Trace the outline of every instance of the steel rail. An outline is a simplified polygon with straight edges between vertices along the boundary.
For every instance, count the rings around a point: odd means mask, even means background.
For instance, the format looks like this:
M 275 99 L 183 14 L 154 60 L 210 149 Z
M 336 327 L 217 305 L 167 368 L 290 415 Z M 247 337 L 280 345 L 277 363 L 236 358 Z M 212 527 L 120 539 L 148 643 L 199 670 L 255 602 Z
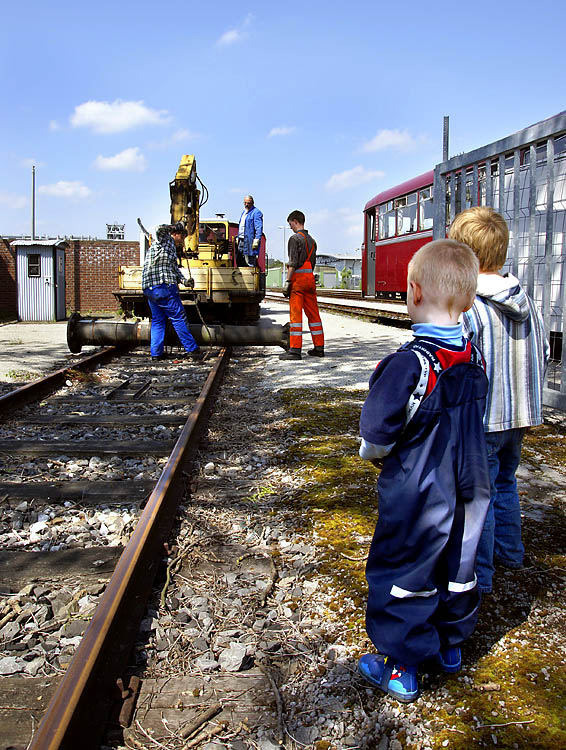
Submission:
M 98 748 L 113 704 L 124 698 L 122 683 L 116 683 L 123 677 L 158 566 L 164 554 L 164 545 L 171 530 L 177 506 L 185 491 L 183 479 L 192 459 L 214 395 L 230 357 L 230 348 L 221 351 L 187 420 L 164 469 L 121 556 L 81 641 L 53 697 L 30 745 L 30 750 L 69 750 Z
M 400 309 L 399 312 L 384 309 L 379 307 L 379 302 L 375 303 L 374 309 L 367 307 L 357 307 L 353 305 L 343 305 L 338 300 L 330 302 L 328 298 L 322 298 L 317 295 L 317 302 L 319 309 L 326 310 L 343 315 L 347 315 L 365 319 L 373 322 L 405 328 L 409 328 L 412 323 L 408 314 Z M 266 294 L 265 299 L 281 302 L 285 302 L 285 298 L 273 295 Z M 391 300 L 386 302 L 391 305 Z
M 65 367 L 7 393 L 0 397 L 0 418 L 13 409 L 35 400 L 42 394 L 54 389 L 60 385 L 73 370 L 87 370 L 115 356 L 119 351 L 116 347 L 112 346 L 103 349 L 69 366 Z

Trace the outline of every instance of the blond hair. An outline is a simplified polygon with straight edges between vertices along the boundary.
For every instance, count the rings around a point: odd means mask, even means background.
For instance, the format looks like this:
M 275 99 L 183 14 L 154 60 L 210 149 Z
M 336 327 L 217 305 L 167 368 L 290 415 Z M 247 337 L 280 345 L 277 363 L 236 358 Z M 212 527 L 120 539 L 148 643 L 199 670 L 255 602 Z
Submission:
M 439 239 L 426 244 L 419 249 L 412 258 L 408 267 L 408 282 L 413 281 L 417 283 L 428 293 L 442 300 L 448 310 L 464 310 L 472 303 L 476 292 L 479 264 L 477 258 L 471 249 L 466 245 L 451 239 Z
M 498 271 L 506 261 L 509 238 L 508 226 L 502 216 L 490 207 L 484 206 L 478 206 L 466 210 L 456 216 L 450 228 L 449 233 L 450 238 L 468 245 L 474 252 L 478 258 L 481 271 L 486 272 Z

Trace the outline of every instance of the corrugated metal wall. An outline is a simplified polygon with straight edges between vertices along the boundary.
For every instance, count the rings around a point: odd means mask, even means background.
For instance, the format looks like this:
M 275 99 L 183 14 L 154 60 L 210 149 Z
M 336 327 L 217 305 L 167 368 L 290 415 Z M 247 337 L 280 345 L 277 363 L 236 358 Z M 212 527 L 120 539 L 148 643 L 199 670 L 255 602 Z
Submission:
M 48 321 L 55 320 L 55 299 L 53 247 L 37 246 L 17 247 L 18 316 L 21 321 Z M 28 257 L 31 255 L 39 256 L 40 264 L 39 268 L 40 276 L 28 276 Z
M 544 398 L 546 404 L 566 409 L 566 348 L 563 344 L 563 336 L 566 326 L 566 111 L 538 124 L 474 151 L 454 157 L 438 165 L 434 174 L 434 238 L 443 237 L 457 213 L 474 205 L 489 205 L 502 214 L 508 223 L 510 234 L 508 261 L 504 268 L 517 276 L 542 313 L 551 343 L 551 362 L 548 370 Z

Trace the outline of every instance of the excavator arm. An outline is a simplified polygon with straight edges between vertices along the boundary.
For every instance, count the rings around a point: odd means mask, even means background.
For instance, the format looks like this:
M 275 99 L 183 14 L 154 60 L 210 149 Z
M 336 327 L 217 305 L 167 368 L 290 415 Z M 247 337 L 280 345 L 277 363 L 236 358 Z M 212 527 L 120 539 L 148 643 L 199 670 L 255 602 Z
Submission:
M 194 155 L 183 155 L 174 180 L 170 184 L 170 190 L 171 204 L 170 208 L 171 218 L 171 223 L 182 222 L 186 227 L 188 234 L 185 240 L 185 251 L 189 258 L 198 256 L 199 242 L 199 210 L 200 192 L 197 187 L 196 161 Z

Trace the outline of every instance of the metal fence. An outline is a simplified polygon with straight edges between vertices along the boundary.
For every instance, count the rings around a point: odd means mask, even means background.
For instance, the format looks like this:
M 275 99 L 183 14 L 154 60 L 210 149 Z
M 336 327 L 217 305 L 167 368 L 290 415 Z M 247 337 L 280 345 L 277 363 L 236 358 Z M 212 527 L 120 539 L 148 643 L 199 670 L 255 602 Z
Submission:
M 540 309 L 551 344 L 551 360 L 547 373 L 544 394 L 544 404 L 566 409 L 566 358 L 563 354 L 563 334 L 566 326 L 566 111 L 509 136 L 473 151 L 453 157 L 434 167 L 434 239 L 443 237 L 456 214 L 474 205 L 490 205 L 506 219 L 510 232 L 508 259 L 504 268 L 515 275 Z

